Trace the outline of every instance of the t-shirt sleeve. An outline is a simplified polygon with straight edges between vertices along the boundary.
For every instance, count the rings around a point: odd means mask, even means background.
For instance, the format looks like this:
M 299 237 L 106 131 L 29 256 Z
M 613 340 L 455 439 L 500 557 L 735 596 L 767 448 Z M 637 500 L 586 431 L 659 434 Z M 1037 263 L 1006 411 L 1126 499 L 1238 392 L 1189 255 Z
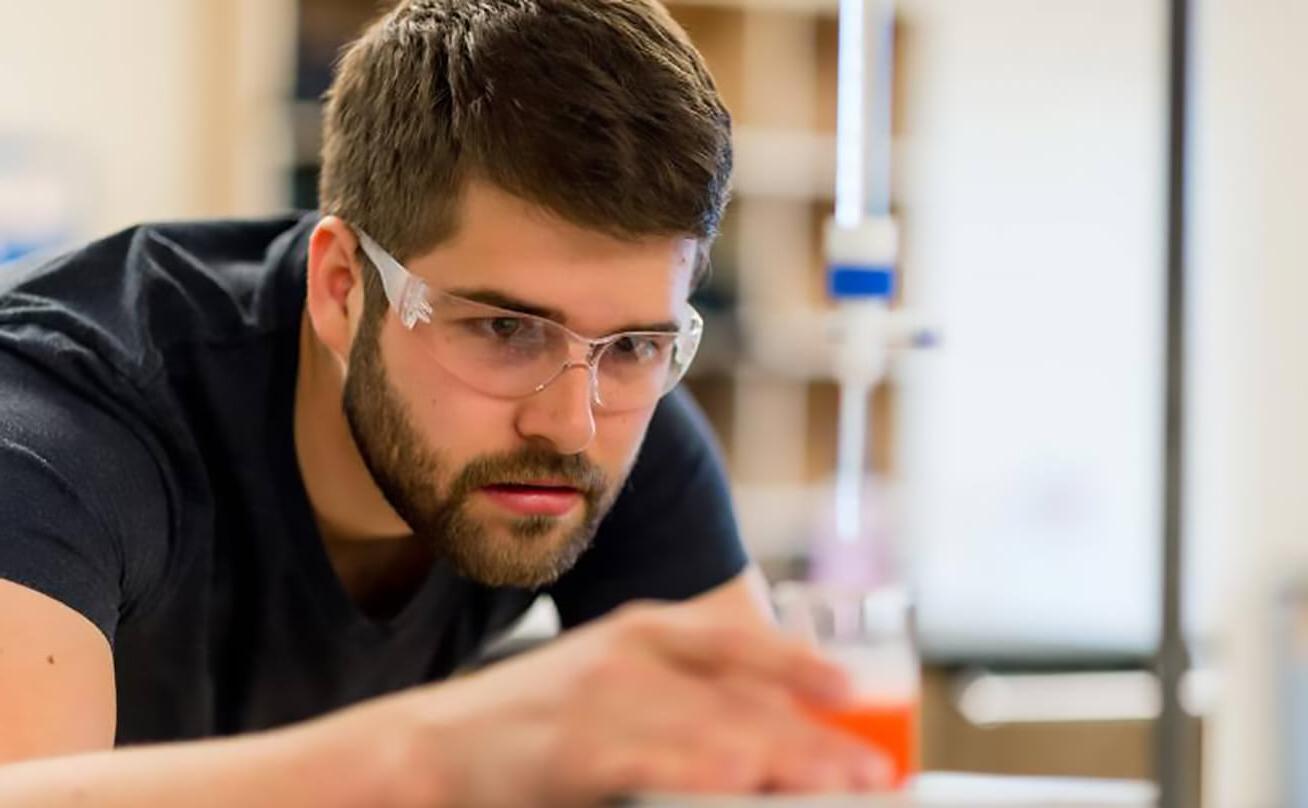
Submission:
M 166 503 L 162 500 L 159 470 L 146 449 L 126 426 L 32 365 L 0 351 L 0 577 L 48 595 L 77 611 L 97 626 L 112 645 L 120 618 L 144 594 L 152 571 L 159 566 L 166 537 Z
M 707 422 L 688 394 L 678 390 L 663 399 L 655 411 L 635 466 L 622 493 L 601 525 L 593 543 L 573 570 L 561 577 L 550 589 L 564 627 L 571 627 L 604 614 L 627 601 L 638 599 L 681 600 L 698 595 L 737 576 L 749 563 L 739 536 L 723 466 Z

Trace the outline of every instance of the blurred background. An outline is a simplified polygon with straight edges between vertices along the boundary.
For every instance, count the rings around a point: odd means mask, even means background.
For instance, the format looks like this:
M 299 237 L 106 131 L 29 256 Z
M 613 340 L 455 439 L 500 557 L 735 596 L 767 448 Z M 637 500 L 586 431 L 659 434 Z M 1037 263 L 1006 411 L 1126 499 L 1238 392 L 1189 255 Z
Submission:
M 900 0 L 895 31 L 893 209 L 901 228 L 899 303 L 938 335 L 933 347 L 897 351 L 870 404 L 867 503 L 873 531 L 893 537 L 899 565 L 915 592 L 924 671 L 923 764 L 928 769 L 1149 779 L 1158 691 L 1149 670 L 1158 643 L 1162 507 L 1167 9 L 1151 0 Z M 1308 100 L 1297 79 L 1308 67 L 1308 4 L 1269 0 L 1210 0 L 1195 7 L 1189 244 L 1191 326 L 1184 528 L 1186 623 L 1195 663 L 1183 694 L 1202 741 L 1189 768 L 1208 806 L 1300 805 L 1308 712 L 1308 616 L 1299 582 L 1308 569 L 1308 366 L 1302 355 L 1308 336 L 1308 247 L 1299 218 L 1308 208 Z M 140 220 L 249 215 L 314 204 L 321 103 L 338 49 L 387 3 L 366 0 L 81 0 L 77 4 L 0 1 L 0 262 L 101 235 Z M 736 124 L 736 189 L 707 285 L 696 294 L 709 328 L 688 386 L 710 417 L 725 452 L 746 544 L 774 580 L 806 574 L 830 531 L 838 398 L 824 344 L 792 326 L 828 306 L 821 229 L 834 203 L 837 27 L 834 0 L 679 0 L 669 6 L 709 61 Z

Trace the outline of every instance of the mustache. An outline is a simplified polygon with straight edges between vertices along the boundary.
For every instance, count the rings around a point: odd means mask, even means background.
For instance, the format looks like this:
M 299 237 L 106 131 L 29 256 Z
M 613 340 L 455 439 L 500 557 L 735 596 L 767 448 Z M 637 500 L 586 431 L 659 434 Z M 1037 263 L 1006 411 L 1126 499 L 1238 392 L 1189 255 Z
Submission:
M 486 486 L 518 481 L 543 478 L 563 481 L 569 486 L 577 489 L 589 498 L 597 498 L 608 486 L 607 476 L 601 468 L 580 455 L 563 455 L 540 447 L 528 447 L 520 450 L 480 456 L 466 464 L 452 483 L 452 494 L 456 497 Z

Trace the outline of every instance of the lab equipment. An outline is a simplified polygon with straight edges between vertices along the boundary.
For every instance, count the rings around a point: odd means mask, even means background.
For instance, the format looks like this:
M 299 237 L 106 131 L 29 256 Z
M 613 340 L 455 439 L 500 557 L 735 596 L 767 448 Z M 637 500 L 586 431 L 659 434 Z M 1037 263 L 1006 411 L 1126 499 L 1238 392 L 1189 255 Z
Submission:
M 861 589 L 790 582 L 776 586 L 772 598 L 782 629 L 812 642 L 826 657 L 842 667 L 854 685 L 855 695 L 852 707 L 814 709 L 814 716 L 824 723 L 859 737 L 884 754 L 891 768 L 891 782 L 896 789 L 906 788 L 910 777 L 918 768 L 918 719 L 920 700 L 920 678 L 918 657 L 912 635 L 909 602 L 902 588 Z
M 867 475 L 867 456 L 870 395 L 886 374 L 892 349 L 927 342 L 924 333 L 902 309 L 892 309 L 899 252 L 899 231 L 891 210 L 891 116 L 893 96 L 895 7 L 893 0 L 841 0 L 839 21 L 835 208 L 825 227 L 824 242 L 827 266 L 827 291 L 837 306 L 830 323 L 834 374 L 839 389 L 833 531 L 819 530 L 811 546 L 811 577 L 817 581 L 856 587 L 897 584 L 903 573 L 903 554 L 891 545 L 895 534 L 886 515 L 890 502 L 886 486 Z M 869 504 L 879 511 L 870 515 Z

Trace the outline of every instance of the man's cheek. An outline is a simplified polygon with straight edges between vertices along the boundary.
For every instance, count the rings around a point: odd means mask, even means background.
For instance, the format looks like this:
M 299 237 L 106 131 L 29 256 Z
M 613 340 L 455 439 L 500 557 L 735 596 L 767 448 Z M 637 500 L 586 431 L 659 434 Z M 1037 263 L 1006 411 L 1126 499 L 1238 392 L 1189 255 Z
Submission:
M 650 419 L 648 415 L 632 415 L 614 416 L 614 423 L 606 425 L 601 443 L 603 457 L 597 459 L 612 482 L 619 483 L 629 474 L 637 458 L 647 430 Z

